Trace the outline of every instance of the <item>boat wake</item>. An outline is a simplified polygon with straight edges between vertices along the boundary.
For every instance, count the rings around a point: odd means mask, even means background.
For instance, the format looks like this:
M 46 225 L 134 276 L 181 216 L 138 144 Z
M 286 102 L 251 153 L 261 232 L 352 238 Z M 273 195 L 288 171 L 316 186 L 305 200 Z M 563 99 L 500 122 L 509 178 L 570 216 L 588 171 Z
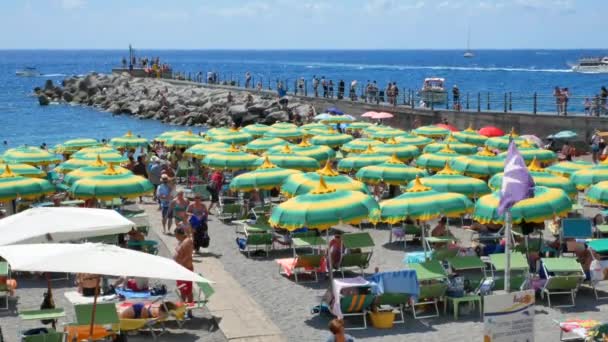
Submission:
M 49 74 L 42 74 L 38 76 L 40 77 L 63 77 L 67 76 L 66 74 L 58 73 L 53 73 Z
M 569 73 L 573 71 L 570 69 L 552 69 L 544 68 L 538 69 L 533 67 L 529 68 L 509 67 L 493 67 L 471 66 L 446 66 L 442 65 L 432 66 L 408 65 L 395 65 L 373 64 L 332 63 L 311 63 L 285 62 L 280 64 L 301 65 L 307 68 L 313 69 L 328 67 L 363 70 L 369 69 L 370 70 L 378 69 L 391 70 L 436 70 L 459 71 L 467 71 L 490 72 L 500 71 L 511 72 L 531 72 L 554 73 Z

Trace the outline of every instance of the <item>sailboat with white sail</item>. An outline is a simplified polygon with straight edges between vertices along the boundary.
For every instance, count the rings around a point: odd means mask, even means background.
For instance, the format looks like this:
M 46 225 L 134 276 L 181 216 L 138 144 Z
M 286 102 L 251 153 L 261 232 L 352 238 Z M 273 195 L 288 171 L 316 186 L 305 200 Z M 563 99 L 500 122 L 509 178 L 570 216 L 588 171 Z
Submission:
M 473 52 L 470 48 L 470 27 L 469 25 L 467 32 L 467 47 L 463 57 L 468 58 L 472 58 L 475 56 Z

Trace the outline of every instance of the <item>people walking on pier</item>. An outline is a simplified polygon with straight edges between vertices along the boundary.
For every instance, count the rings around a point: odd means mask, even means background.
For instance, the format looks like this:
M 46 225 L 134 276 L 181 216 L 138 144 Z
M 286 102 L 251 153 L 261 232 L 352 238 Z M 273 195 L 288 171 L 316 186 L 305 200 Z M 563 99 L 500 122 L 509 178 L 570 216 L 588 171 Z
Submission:
M 329 80 L 328 85 L 328 96 L 329 98 L 333 98 L 334 94 L 334 84 L 332 80 Z
M 569 93 L 569 89 L 567 88 L 563 88 L 561 92 L 561 96 L 562 112 L 564 116 L 566 116 L 568 111 L 568 103 L 570 95 Z
M 396 106 L 397 104 L 399 93 L 399 89 L 396 82 L 393 82 L 392 86 L 393 96 L 393 106 Z
M 562 94 L 561 90 L 559 86 L 556 86 L 554 89 L 553 95 L 555 99 L 556 105 L 556 112 L 558 116 L 561 115 L 562 111 Z
M 352 81 L 351 82 L 349 92 L 349 96 L 352 102 L 357 100 L 357 96 L 356 91 L 358 82 L 356 81 L 358 80 L 354 80 Z
M 314 96 L 317 97 L 318 97 L 318 94 L 319 80 L 314 74 L 313 76 L 313 84 Z
M 328 97 L 328 85 L 327 81 L 323 75 L 321 78 L 321 84 L 323 91 L 323 97 L 326 98 Z
M 305 81 L 303 77 L 302 77 L 298 80 L 297 85 L 297 93 L 298 93 L 302 96 L 306 95 L 305 94 L 304 87 L 305 89 Z
M 245 88 L 249 88 L 252 76 L 251 75 L 249 71 L 247 71 L 245 75 Z
M 602 86 L 601 89 L 600 95 L 600 99 L 601 113 L 603 114 L 605 110 L 607 102 L 608 96 L 608 88 L 607 90 L 605 86 Z
M 452 90 L 453 100 L 453 109 L 457 111 L 460 111 L 460 93 L 459 89 L 457 85 L 454 85 Z
M 344 80 L 341 79 L 339 82 L 338 87 L 338 99 L 343 99 L 345 90 L 345 84 Z

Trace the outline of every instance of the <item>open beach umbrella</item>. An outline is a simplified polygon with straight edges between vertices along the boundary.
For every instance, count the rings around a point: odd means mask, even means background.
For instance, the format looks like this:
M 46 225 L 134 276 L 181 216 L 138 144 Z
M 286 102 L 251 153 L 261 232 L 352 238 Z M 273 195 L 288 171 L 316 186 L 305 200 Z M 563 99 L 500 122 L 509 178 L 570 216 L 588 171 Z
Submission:
M 395 224 L 406 220 L 407 219 L 426 221 L 434 219 L 442 216 L 453 217 L 458 217 L 464 214 L 471 212 L 473 208 L 473 204 L 469 198 L 461 194 L 446 192 L 439 192 L 421 184 L 420 179 L 415 179 L 413 186 L 397 197 L 380 202 L 380 211 L 375 215 L 370 216 L 371 222 L 383 222 L 391 224 Z
M 570 175 L 570 179 L 576 186 L 578 190 L 583 190 L 590 186 L 603 181 L 608 181 L 608 158 L 599 164 L 591 168 L 580 170 L 575 172 Z
M 231 128 L 227 127 L 215 127 L 217 128 L 213 128 L 206 131 L 205 134 L 206 137 L 210 137 L 218 135 L 223 135 L 228 134 L 231 130 Z M 187 131 L 183 133 L 188 133 L 188 131 Z
M 481 151 L 473 155 L 456 158 L 451 161 L 451 168 L 468 176 L 479 178 L 488 178 L 504 170 L 505 157 L 495 155 L 495 154 L 486 147 Z
M 389 119 L 393 118 L 394 116 L 393 114 L 386 112 L 379 112 L 377 113 L 372 113 L 372 115 L 368 116 L 372 119 L 378 120 Z
M 358 191 L 368 193 L 366 185 L 345 175 L 339 173 L 332 169 L 330 164 L 328 162 L 323 169 L 316 170 L 318 171 L 291 175 L 285 179 L 281 187 L 281 193 L 287 197 L 291 197 L 308 193 L 314 189 L 319 185 L 320 178 L 323 177 L 325 182 L 328 186 L 337 190 L 341 190 Z
M 163 142 L 164 143 L 167 139 L 176 135 L 180 135 L 189 133 L 189 131 L 183 131 L 174 130 L 170 131 L 167 131 L 154 138 L 155 141 Z
M 37 166 L 55 164 L 59 163 L 62 160 L 55 155 L 45 150 L 41 149 L 37 147 L 25 146 L 9 149 L 0 157 L 5 163 L 19 163 Z
M 508 149 L 509 144 L 512 139 L 518 148 L 527 141 L 525 139 L 517 135 L 513 128 L 509 134 L 497 137 L 492 137 L 486 140 L 485 145 L 490 148 L 505 151 Z
M 107 169 L 100 174 L 78 180 L 71 185 L 69 191 L 75 198 L 84 199 L 88 199 L 95 198 L 101 200 L 111 200 L 115 198 L 134 198 L 151 192 L 155 189 L 150 181 L 146 178 L 122 171 L 118 171 L 110 164 Z
M 273 147 L 278 146 L 283 146 L 287 143 L 284 139 L 277 138 L 262 137 L 254 140 L 248 143 L 244 147 L 245 152 L 257 153 L 264 152 Z
M 378 140 L 366 138 L 357 138 L 346 143 L 341 146 L 340 150 L 350 153 L 358 153 L 366 150 L 370 146 L 376 146 L 382 144 L 382 142 Z
M 246 126 L 241 129 L 242 132 L 244 132 L 248 133 L 254 137 L 262 137 L 266 131 L 267 131 L 271 128 L 268 126 L 263 124 L 259 124 L 255 123 L 257 124 L 251 124 Z
M 62 153 L 60 154 L 69 153 L 73 153 L 80 150 L 84 148 L 92 147 L 96 147 L 101 145 L 101 143 L 95 139 L 87 138 L 78 138 L 74 139 L 68 140 L 59 145 L 55 150 L 56 153 Z
M 147 139 L 133 135 L 131 131 L 128 131 L 124 136 L 112 138 L 109 143 L 114 147 L 120 149 L 131 148 L 144 147 L 148 146 L 149 143 Z
M 355 121 L 355 118 L 349 115 L 331 115 L 321 120 L 322 123 L 334 124 L 345 123 L 350 123 Z
M 337 167 L 340 171 L 346 172 L 355 171 L 365 166 L 374 165 L 380 164 L 388 160 L 390 156 L 381 154 L 371 146 L 368 146 L 368 149 L 364 151 L 359 154 L 352 154 L 347 157 L 340 160 Z
M 404 135 L 398 136 L 394 139 L 400 143 L 412 145 L 419 147 L 417 148 L 422 148 L 427 145 L 435 141 L 433 139 L 422 136 L 411 134 L 406 134 Z
M 326 112 L 332 115 L 343 115 L 344 113 L 343 111 L 336 107 L 330 107 L 326 109 Z
M 370 118 L 374 115 L 378 113 L 378 112 L 373 111 L 369 111 L 364 113 L 360 116 L 363 117 Z
M 104 163 L 100 165 L 86 166 L 82 167 L 68 173 L 64 177 L 63 182 L 70 186 L 80 179 L 87 178 L 98 175 L 102 174 L 108 169 L 108 165 Z M 114 171 L 117 173 L 132 173 L 131 171 L 125 168 L 118 166 L 113 166 Z
M 417 128 L 412 131 L 418 135 L 419 135 L 431 138 L 443 138 L 448 135 L 452 132 L 448 129 L 436 126 L 437 125 L 429 125 L 427 126 L 422 126 Z
M 395 156 L 393 156 L 385 162 L 377 165 L 366 166 L 359 169 L 355 175 L 356 179 L 365 183 L 374 185 L 383 182 L 392 185 L 401 185 L 405 184 L 419 176 L 423 177 L 427 175 L 427 171 L 418 168 L 412 167 L 404 163 Z
M 69 173 L 78 169 L 85 167 L 95 167 L 100 168 L 104 171 L 106 169 L 108 164 L 102 161 L 101 156 L 100 158 L 99 154 L 95 160 L 89 160 L 77 159 L 73 158 L 66 161 L 58 165 L 54 170 L 56 172 L 65 173 Z
M 194 134 L 190 131 L 186 132 L 188 133 L 174 135 L 166 139 L 164 143 L 167 147 L 187 148 L 191 146 L 205 142 L 205 140 L 202 136 Z
M 234 146 L 232 146 L 224 151 L 218 151 L 206 155 L 202 161 L 202 165 L 213 169 L 228 170 L 245 170 L 254 169 L 259 165 L 255 165 L 255 163 L 259 158 L 258 156 L 241 151 Z
M 246 132 L 243 132 L 236 129 L 231 129 L 224 134 L 215 134 L 209 137 L 212 141 L 219 142 L 228 143 L 226 144 L 242 145 L 246 144 L 254 139 L 252 135 Z M 167 141 L 170 142 L 171 140 Z
M 534 190 L 534 197 L 523 200 L 515 204 L 510 210 L 513 223 L 518 224 L 524 221 L 528 223 L 540 223 L 553 218 L 567 216 L 572 207 L 572 202 L 569 196 L 561 189 L 536 186 Z M 504 215 L 498 215 L 498 209 L 501 193 L 497 191 L 491 194 L 484 196 L 477 200 L 473 214 L 473 219 L 483 224 L 491 223 L 500 224 L 504 223 Z
M 262 190 L 269 190 L 280 187 L 284 180 L 289 176 L 294 174 L 298 174 L 302 171 L 280 168 L 270 162 L 268 158 L 266 157 L 263 164 L 256 169 L 252 171 L 241 174 L 233 178 L 229 184 L 229 188 L 234 191 L 248 192 Z
M 288 169 L 292 169 L 304 171 L 310 171 L 315 170 L 319 168 L 319 162 L 315 159 L 297 154 L 293 152 L 289 145 L 285 145 L 282 149 L 278 150 L 274 150 L 266 152 L 265 155 L 271 162 L 279 167 Z M 265 159 L 260 158 L 254 163 L 257 165 L 261 165 Z
M 363 131 L 363 132 L 367 134 L 367 133 L 380 130 L 394 130 L 396 129 L 391 126 L 379 124 L 370 124 L 370 125 L 364 128 Z
M 222 152 L 230 148 L 230 145 L 220 142 L 207 142 L 203 143 L 197 144 L 190 147 L 184 151 L 184 156 L 191 157 L 199 159 L 203 159 L 206 155 L 218 152 Z
M 491 191 L 485 181 L 475 178 L 465 176 L 458 172 L 450 168 L 449 163 L 446 163 L 445 168 L 434 175 L 429 177 L 419 178 L 420 183 L 436 191 L 441 192 L 459 193 L 470 198 L 478 198 L 484 195 L 491 193 Z M 412 181 L 409 185 L 410 188 L 415 186 L 416 182 Z
M 351 122 L 346 126 L 346 130 L 361 130 L 366 128 L 370 126 L 371 124 L 372 123 L 364 122 Z
M 374 199 L 369 195 L 359 191 L 355 191 L 337 190 L 327 185 L 323 177 L 321 176 L 318 186 L 308 193 L 294 197 L 284 202 L 273 208 L 268 222 L 274 227 L 278 227 L 292 231 L 304 227 L 312 229 L 326 230 L 337 224 L 357 224 L 366 219 L 372 213 L 378 210 L 378 205 Z
M 523 158 L 526 163 L 532 162 L 535 158 L 538 162 L 549 163 L 556 161 L 557 157 L 556 153 L 550 150 L 539 148 L 531 143 L 527 139 L 518 146 L 518 149 Z M 508 152 L 504 152 L 498 155 L 506 158 Z
M 104 162 L 110 164 L 115 165 L 128 162 L 128 158 L 124 156 L 124 155 L 117 151 L 112 152 L 108 151 L 103 153 L 86 153 L 82 154 L 80 153 L 76 153 L 72 155 L 72 159 L 80 160 L 83 161 L 87 161 L 91 164 L 95 162 L 100 158 Z
M 84 148 L 82 149 L 72 155 L 72 158 L 83 155 L 88 154 L 98 154 L 102 155 L 105 153 L 118 153 L 119 151 L 112 147 L 107 145 L 105 146 L 94 147 Z
M 298 155 L 312 158 L 316 160 L 321 163 L 328 160 L 336 158 L 336 152 L 331 148 L 327 146 L 321 145 L 311 145 L 305 137 L 299 144 L 295 145 L 290 145 L 292 152 Z M 269 152 L 279 152 L 282 148 L 281 146 L 277 146 L 270 149 Z
M 332 147 L 338 147 L 353 140 L 352 136 L 348 134 L 341 134 L 336 132 L 332 130 L 333 131 L 327 131 L 326 133 L 313 136 L 309 141 L 314 145 L 322 145 Z
M 284 128 L 277 128 L 274 124 L 271 129 L 264 133 L 264 137 L 281 138 L 287 140 L 297 140 L 305 135 L 305 131 L 299 128 L 294 125 L 294 127 L 290 127 L 278 126 Z
M 450 124 L 439 123 L 434 125 L 435 126 L 446 129 L 452 132 L 452 133 L 457 132 L 459 132 L 459 129 L 456 127 Z
M 608 181 L 603 181 L 591 186 L 587 192 L 586 197 L 587 201 L 604 206 L 608 206 Z
M 466 143 L 462 143 L 451 135 L 449 135 L 441 142 L 437 142 L 426 145 L 423 150 L 424 153 L 434 153 L 439 151 L 446 147 L 446 145 L 449 145 L 451 149 L 455 151 L 460 154 L 467 155 L 476 153 L 478 150 L 477 146 L 470 144 Z
M 437 152 L 433 153 L 425 153 L 419 156 L 416 160 L 416 166 L 420 168 L 432 170 L 436 170 L 437 171 L 443 169 L 446 163 L 451 161 L 456 158 L 462 156 L 455 151 L 451 149 L 449 145 L 446 145 L 443 149 Z
M 554 164 L 546 168 L 547 171 L 556 175 L 563 176 L 569 178 L 574 172 L 585 169 L 590 169 L 594 167 L 594 163 L 581 160 L 575 161 L 565 161 Z
M 500 137 L 505 135 L 505 132 L 501 129 L 497 127 L 493 126 L 486 126 L 479 129 L 478 133 L 489 138 L 494 137 Z
M 548 136 L 548 138 L 550 138 L 558 140 L 566 140 L 575 138 L 579 135 L 575 132 L 570 130 L 565 130 Z
M 11 171 L 10 166 L 6 165 L 5 164 L 3 172 L 0 176 L 0 201 L 13 200 L 17 198 L 28 199 L 34 199 L 44 195 L 53 193 L 55 190 L 55 186 L 46 180 L 42 179 L 19 176 Z
M 465 130 L 460 132 L 454 132 L 452 135 L 454 138 L 463 143 L 472 144 L 478 146 L 483 146 L 488 137 L 480 134 L 475 130 L 471 126 Z
M 276 129 L 289 129 L 296 128 L 298 127 L 294 124 L 285 122 L 278 122 L 273 124 L 269 127 Z
M 386 141 L 387 142 L 382 144 L 376 145 L 374 147 L 378 153 L 386 155 L 393 155 L 403 161 L 409 161 L 420 155 L 420 150 L 416 146 L 412 145 L 404 144 L 398 142 L 393 138 L 391 138 Z
M 366 135 L 370 138 L 374 139 L 385 140 L 408 134 L 404 131 L 399 129 L 391 128 L 384 128 L 382 129 L 377 129 L 365 131 Z
M 4 164 L 0 163 L 0 171 L 5 170 L 7 165 L 9 166 L 11 171 L 15 174 L 19 176 L 28 177 L 38 178 L 42 178 L 46 176 L 46 172 L 38 168 L 28 164 Z
M 86 208 L 58 207 L 49 207 L 47 208 L 31 208 L 0 220 L 0 246 L 15 244 L 52 242 L 72 241 L 84 239 L 90 237 L 128 233 L 136 225 L 114 210 Z
M 577 194 L 577 190 L 574 183 L 570 179 L 550 173 L 538 165 L 537 161 L 533 161 L 528 167 L 529 172 L 536 186 L 542 186 L 552 188 L 556 188 L 564 190 L 573 199 Z M 489 179 L 488 184 L 492 190 L 500 190 L 502 186 L 503 174 L 502 172 L 496 174 Z

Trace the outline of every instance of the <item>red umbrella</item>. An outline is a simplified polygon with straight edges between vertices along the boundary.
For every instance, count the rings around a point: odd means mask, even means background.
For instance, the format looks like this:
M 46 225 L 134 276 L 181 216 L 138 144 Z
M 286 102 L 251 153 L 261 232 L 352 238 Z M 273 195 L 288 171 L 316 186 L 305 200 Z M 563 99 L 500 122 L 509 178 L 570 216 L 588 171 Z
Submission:
M 373 115 L 377 115 L 378 113 L 374 111 L 369 111 L 361 115 L 361 117 L 372 117 Z
M 499 128 L 498 128 L 494 126 L 485 126 L 478 131 L 480 135 L 486 136 L 489 137 L 495 137 L 504 136 L 505 132 Z
M 450 130 L 452 132 L 458 132 L 459 130 L 459 129 L 452 125 L 448 124 L 438 123 L 440 124 L 435 124 L 435 126 Z
M 378 112 L 380 113 L 375 113 L 370 116 L 370 118 L 375 119 L 388 119 L 393 118 L 393 114 L 386 112 Z

